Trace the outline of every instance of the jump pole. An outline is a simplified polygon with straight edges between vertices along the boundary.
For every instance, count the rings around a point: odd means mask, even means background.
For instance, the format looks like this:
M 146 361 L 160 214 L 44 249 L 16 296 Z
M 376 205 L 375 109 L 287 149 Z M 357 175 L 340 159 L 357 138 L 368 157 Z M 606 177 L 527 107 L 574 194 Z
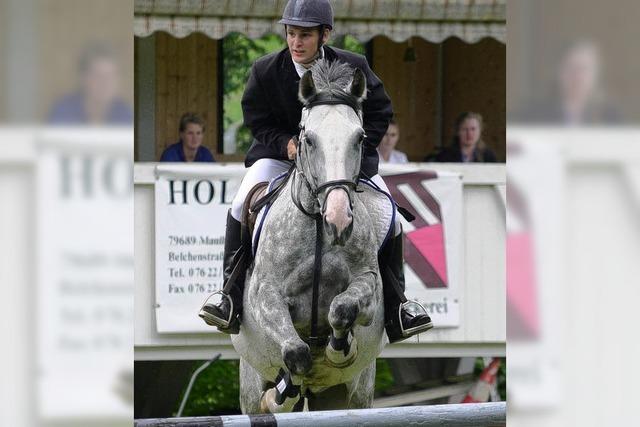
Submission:
M 436 426 L 467 426 L 472 427 L 506 426 L 506 402 L 456 404 L 363 409 L 302 412 L 275 414 L 245 415 L 198 417 L 169 418 L 163 419 L 141 419 L 135 421 L 135 427 L 252 427 L 256 426 L 269 427 L 344 427 L 361 426 L 400 427 L 418 425 L 423 427 Z

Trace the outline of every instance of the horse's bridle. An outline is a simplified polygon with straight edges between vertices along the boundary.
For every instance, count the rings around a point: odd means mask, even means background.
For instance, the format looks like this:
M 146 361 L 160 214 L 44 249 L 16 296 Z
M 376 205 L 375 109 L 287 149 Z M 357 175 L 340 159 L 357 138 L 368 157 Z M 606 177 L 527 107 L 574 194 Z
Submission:
M 300 133 L 297 139 L 296 146 L 296 170 L 293 176 L 293 188 L 296 188 L 296 175 L 300 175 L 316 203 L 318 210 L 315 212 L 309 212 L 301 203 L 299 197 L 299 191 L 292 191 L 292 198 L 298 209 L 308 216 L 315 217 L 324 213 L 326 204 L 326 197 L 325 202 L 321 207 L 319 202 L 318 197 L 323 191 L 342 188 L 346 193 L 349 200 L 350 208 L 353 209 L 353 203 L 351 199 L 350 190 L 357 191 L 358 179 L 360 172 L 360 166 L 353 180 L 345 179 L 333 180 L 325 182 L 321 184 L 317 184 L 314 177 L 305 175 L 305 165 L 307 171 L 311 171 L 305 144 L 306 138 L 304 118 L 300 123 Z M 356 97 L 339 90 L 329 90 L 317 93 L 305 102 L 303 110 L 303 118 L 308 111 L 315 106 L 322 105 L 346 105 L 352 108 L 363 124 L 362 110 L 361 106 Z M 359 158 L 360 164 L 362 157 L 362 144 L 361 142 Z M 304 149 L 305 155 L 301 155 Z M 366 136 L 367 135 L 363 135 L 363 140 Z

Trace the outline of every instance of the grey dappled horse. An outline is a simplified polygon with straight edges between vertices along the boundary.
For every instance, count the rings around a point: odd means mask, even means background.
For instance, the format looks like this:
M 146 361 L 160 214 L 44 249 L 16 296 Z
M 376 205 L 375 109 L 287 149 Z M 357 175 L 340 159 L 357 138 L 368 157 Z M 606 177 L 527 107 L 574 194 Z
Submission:
M 365 74 L 342 63 L 320 61 L 300 79 L 299 98 L 307 107 L 302 111 L 301 133 L 295 170 L 272 205 L 264 223 L 253 266 L 248 272 L 244 295 L 243 323 L 239 334 L 230 336 L 240 356 L 240 400 L 243 413 L 291 411 L 300 408 L 297 396 L 280 403 L 274 401 L 274 382 L 282 367 L 291 376 L 293 384 L 301 386 L 300 395 L 307 395 L 310 410 L 372 407 L 376 359 L 383 347 L 384 316 L 382 284 L 378 268 L 377 253 L 389 225 L 391 203 L 382 195 L 362 184 L 355 188 L 360 169 L 361 152 L 364 135 L 360 105 L 366 95 Z M 319 340 L 320 345 L 310 347 L 307 343 L 311 334 L 312 290 L 316 244 L 316 220 L 308 213 L 321 213 L 323 228 L 322 264 L 319 285 L 317 317 L 317 336 L 332 338 L 345 345 L 332 345 L 335 341 Z M 323 102 L 337 99 L 343 103 Z

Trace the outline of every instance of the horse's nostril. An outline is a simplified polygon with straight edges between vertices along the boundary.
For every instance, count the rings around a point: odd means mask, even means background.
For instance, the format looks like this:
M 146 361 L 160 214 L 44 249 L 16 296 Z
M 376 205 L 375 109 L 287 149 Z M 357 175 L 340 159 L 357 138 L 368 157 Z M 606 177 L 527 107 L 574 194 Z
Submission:
M 353 222 L 352 220 L 346 229 L 344 233 L 345 234 L 345 238 L 349 238 L 352 232 L 354 227 L 353 226 Z

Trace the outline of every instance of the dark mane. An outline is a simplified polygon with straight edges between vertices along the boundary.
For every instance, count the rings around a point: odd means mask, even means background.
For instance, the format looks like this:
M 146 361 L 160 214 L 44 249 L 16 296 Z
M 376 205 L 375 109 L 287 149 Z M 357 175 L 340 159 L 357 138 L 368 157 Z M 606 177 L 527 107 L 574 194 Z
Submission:
M 351 82 L 354 74 L 354 69 L 348 64 L 344 62 L 338 61 L 329 62 L 328 60 L 322 59 L 316 62 L 311 68 L 314 83 L 318 91 L 331 91 L 336 90 L 345 91 Z

